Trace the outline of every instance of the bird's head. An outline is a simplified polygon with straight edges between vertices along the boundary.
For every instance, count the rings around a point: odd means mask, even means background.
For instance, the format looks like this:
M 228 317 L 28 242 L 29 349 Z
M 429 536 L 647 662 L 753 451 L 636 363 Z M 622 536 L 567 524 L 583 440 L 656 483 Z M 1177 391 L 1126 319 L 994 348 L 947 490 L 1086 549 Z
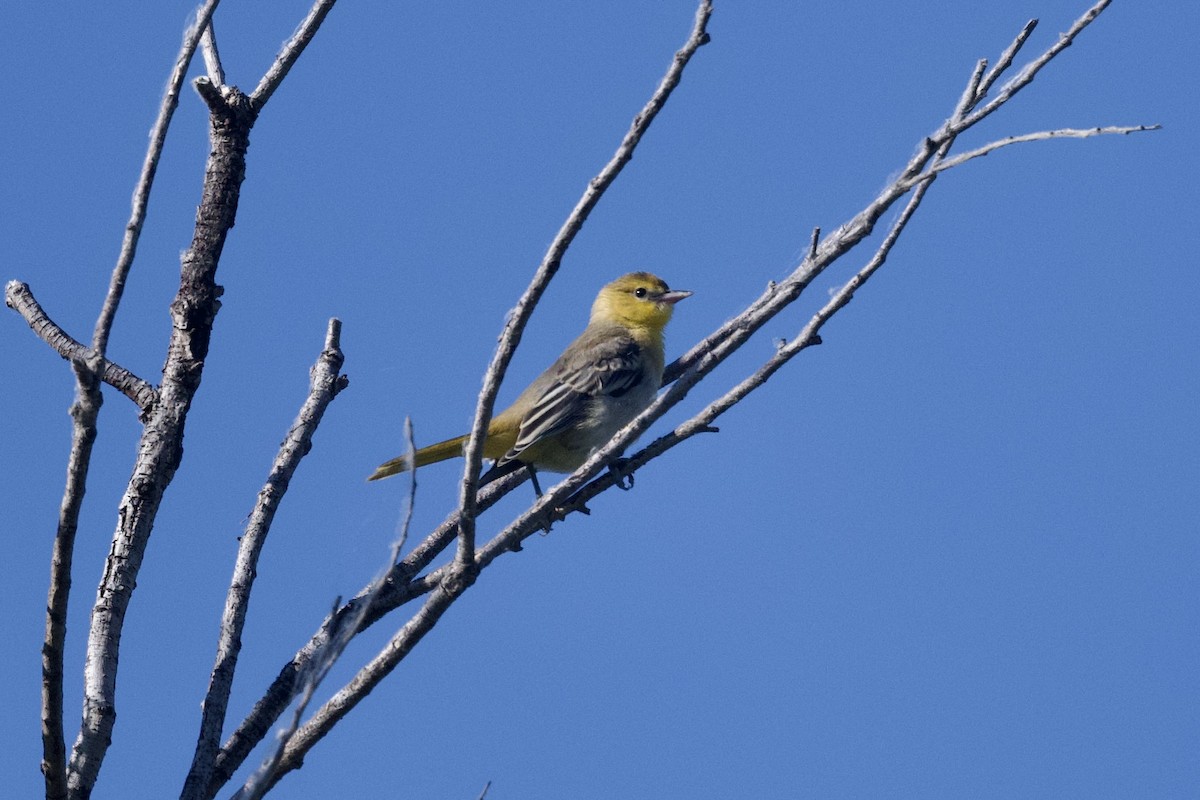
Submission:
M 591 320 L 616 322 L 631 327 L 661 330 L 671 318 L 674 304 L 691 295 L 690 291 L 672 291 L 663 280 L 647 272 L 633 272 L 625 275 L 604 286 L 599 293 L 592 307 Z

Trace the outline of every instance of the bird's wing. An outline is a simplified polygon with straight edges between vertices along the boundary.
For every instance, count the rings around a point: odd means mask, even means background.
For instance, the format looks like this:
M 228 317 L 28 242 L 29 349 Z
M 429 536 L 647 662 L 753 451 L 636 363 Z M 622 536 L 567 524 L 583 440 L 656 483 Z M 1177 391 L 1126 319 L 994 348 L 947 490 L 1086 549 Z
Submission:
M 645 378 L 643 349 L 629 336 L 605 338 L 580 350 L 576 358 L 564 357 L 547 371 L 553 380 L 521 420 L 516 442 L 498 463 L 510 461 L 535 443 L 569 429 L 579 423 L 587 412 L 591 398 L 602 396 L 620 397 Z

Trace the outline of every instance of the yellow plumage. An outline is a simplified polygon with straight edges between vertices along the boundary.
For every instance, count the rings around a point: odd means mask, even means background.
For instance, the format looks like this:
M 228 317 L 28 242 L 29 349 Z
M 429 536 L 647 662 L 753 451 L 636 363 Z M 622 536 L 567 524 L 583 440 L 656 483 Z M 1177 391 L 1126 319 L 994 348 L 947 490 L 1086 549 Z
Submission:
M 594 302 L 588 326 L 547 370 L 531 383 L 508 408 L 496 415 L 490 422 L 483 450 L 485 457 L 496 460 L 498 466 L 510 461 L 520 461 L 542 471 L 572 472 L 652 401 L 661 383 L 665 360 L 663 332 L 676 304 L 692 292 L 670 290 L 665 282 L 648 272 L 629 273 L 603 287 Z M 415 451 L 415 468 L 461 455 L 467 437 L 459 436 Z M 384 478 L 413 468 L 405 455 L 383 463 L 367 480 Z

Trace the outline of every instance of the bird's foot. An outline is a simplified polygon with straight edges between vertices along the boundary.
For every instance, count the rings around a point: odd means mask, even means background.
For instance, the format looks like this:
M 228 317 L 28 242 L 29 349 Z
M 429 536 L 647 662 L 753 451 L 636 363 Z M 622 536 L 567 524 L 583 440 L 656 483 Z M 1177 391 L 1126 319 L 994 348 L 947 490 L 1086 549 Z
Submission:
M 624 491 L 632 489 L 634 485 L 634 472 L 628 469 L 629 459 L 620 458 L 609 465 L 609 472 L 612 476 L 616 487 Z

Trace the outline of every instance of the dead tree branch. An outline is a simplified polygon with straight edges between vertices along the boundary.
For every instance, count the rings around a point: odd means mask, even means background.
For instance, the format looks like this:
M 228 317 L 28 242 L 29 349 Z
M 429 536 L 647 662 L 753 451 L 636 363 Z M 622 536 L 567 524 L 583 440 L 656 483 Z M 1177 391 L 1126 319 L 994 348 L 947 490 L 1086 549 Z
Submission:
M 235 800 L 258 800 L 277 783 L 284 774 L 300 766 L 299 762 L 294 763 L 293 746 L 301 730 L 300 722 L 317 689 L 350 641 L 362 627 L 364 619 L 385 587 L 392 565 L 396 564 L 407 541 L 415 504 L 417 483 L 414 471 L 409 471 L 409 489 L 397 536 L 392 546 L 387 567 L 372 581 L 355 611 L 320 650 L 304 671 L 299 674 L 301 688 L 299 698 L 287 728 L 279 733 L 276 745 L 262 765 L 246 782 L 235 796 Z M 411 420 L 405 419 L 406 449 L 411 459 L 415 451 Z M 340 597 L 334 608 L 335 614 Z
M 1087 138 L 1104 135 L 1126 135 L 1134 133 L 1161 130 L 1161 125 L 1138 125 L 1134 126 L 1112 126 L 1083 129 L 1057 129 L 1007 137 L 987 144 L 975 149 L 937 163 L 925 171 L 904 181 L 902 185 L 911 187 L 926 180 L 933 175 L 954 168 L 974 159 L 983 157 L 999 149 L 1017 144 L 1066 138 Z
M 150 135 L 150 142 L 133 196 L 131 213 L 116 266 L 111 277 L 110 286 L 95 328 L 92 347 L 104 355 L 113 323 L 136 252 L 147 211 L 149 199 L 165 143 L 166 135 L 179 101 L 180 92 L 190 63 L 202 35 L 207 28 L 220 0 L 207 0 L 197 11 L 196 18 L 187 29 Z
M 223 83 L 209 22 L 217 0 L 211 0 L 202 9 L 185 42 L 177 72 L 184 70 L 202 35 L 208 30 L 209 67 L 219 81 L 197 78 L 195 87 L 209 108 L 211 145 L 192 243 L 181 259 L 181 283 L 171 307 L 173 326 L 157 402 L 146 417 L 132 477 L 119 507 L 117 528 L 92 612 L 85 666 L 83 721 L 66 769 L 68 797 L 89 797 L 110 743 L 115 717 L 115 696 L 120 640 L 125 616 L 162 497 L 180 462 L 186 416 L 200 383 L 221 291 L 214 278 L 229 230 L 234 225 L 251 130 L 262 107 L 316 31 L 333 2 L 318 2 L 252 98 Z M 97 332 L 97 339 L 106 339 L 125 278 L 119 265 Z M 157 149 L 152 145 L 137 197 L 144 201 L 157 159 Z M 140 220 L 126 240 L 132 244 L 123 250 L 131 262 Z M 160 115 L 163 132 L 171 113 Z M 173 83 L 169 95 L 178 96 L 178 83 Z M 175 107 L 173 96 L 163 109 Z
M 162 497 L 180 462 L 185 419 L 200 382 L 221 291 L 215 282 L 215 274 L 228 232 L 235 220 L 240 186 L 245 174 L 245 157 L 255 116 L 244 95 L 232 88 L 219 93 L 203 78 L 196 82 L 210 108 L 212 145 L 192 244 L 182 257 L 181 286 L 171 307 L 173 325 L 159 398 L 143 430 L 133 475 L 118 509 L 118 524 L 92 612 L 85 666 L 83 723 L 71 755 L 68 776 L 71 797 L 86 798 L 94 785 L 109 744 L 115 717 L 115 694 L 121 634 L 125 616 Z
M 366 629 L 399 607 L 434 590 L 449 567 L 418 577 L 457 536 L 459 514 L 454 512 L 389 571 L 366 611 L 362 611 L 375 590 L 373 581 L 352 599 L 325 619 L 309 641 L 283 667 L 264 694 L 226 742 L 217 757 L 207 797 L 214 797 L 271 729 L 296 696 L 299 678 L 338 632 L 348 627 L 350 621 L 362 613 L 360 630 Z M 513 473 L 489 484 L 478 492 L 477 507 L 481 512 L 490 508 L 504 496 L 526 480 L 524 473 Z
M 215 756 L 218 751 L 241 644 L 241 639 L 259 559 L 276 512 L 301 461 L 311 449 L 313 437 L 327 407 L 349 381 L 339 372 L 345 360 L 340 347 L 341 321 L 332 318 L 329 323 L 323 350 L 312 368 L 309 394 L 282 444 L 240 541 L 238 554 L 222 617 L 216 657 L 202 708 L 200 731 L 192 763 L 180 799 L 191 800 L 202 797 L 210 782 Z
M 71 358 L 76 379 L 76 396 L 71 408 L 73 426 L 67 476 L 53 548 L 43 649 L 42 686 L 43 771 L 47 798 L 65 798 L 70 794 L 63 717 L 63 656 L 75 537 L 84 496 L 102 397 L 97 376 L 129 395 L 139 406 L 144 420 L 156 398 L 154 390 L 125 371 L 115 372 L 105 357 L 111 329 L 134 258 L 146 214 L 148 200 L 186 69 L 192 58 L 199 33 L 207 24 L 219 0 L 209 0 L 198 10 L 196 21 L 187 30 L 151 133 L 151 140 L 133 196 L 131 213 L 110 285 L 95 325 L 91 352 L 84 358 Z M 68 337 L 64 333 L 58 340 L 63 345 Z
M 277 89 L 313 38 L 337 0 L 315 0 L 308 14 L 277 56 L 274 62 L 249 97 L 250 106 L 258 113 Z
M 225 75 L 216 40 L 214 24 L 210 18 L 203 32 L 200 44 L 209 80 L 216 86 L 224 86 L 226 81 Z
M 37 301 L 28 285 L 19 281 L 11 281 L 7 284 L 5 295 L 6 305 L 21 315 L 36 335 L 64 359 L 74 364 L 86 365 L 93 361 L 95 365 L 86 367 L 93 375 L 122 393 L 134 402 L 143 416 L 149 413 L 157 400 L 158 393 L 153 386 L 128 370 L 99 355 L 97 351 L 75 340 L 50 319 Z

